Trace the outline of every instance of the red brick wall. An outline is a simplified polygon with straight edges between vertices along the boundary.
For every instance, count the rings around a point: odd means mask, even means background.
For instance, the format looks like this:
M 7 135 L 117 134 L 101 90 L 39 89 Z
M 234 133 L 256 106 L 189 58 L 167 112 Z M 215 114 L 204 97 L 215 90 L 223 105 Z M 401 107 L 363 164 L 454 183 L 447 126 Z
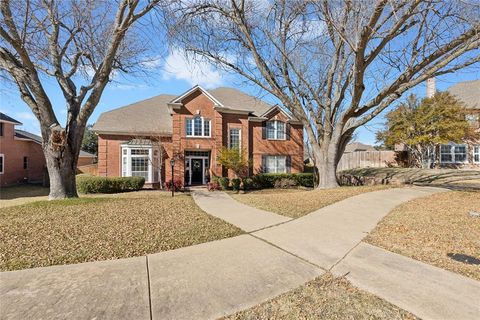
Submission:
M 93 157 L 79 157 L 77 163 L 77 167 L 88 165 L 90 165 L 94 163 L 95 158 Z
M 4 186 L 19 183 L 26 180 L 32 182 L 41 182 L 43 178 L 45 163 L 45 159 L 43 153 L 42 146 L 36 142 L 30 141 L 26 141 L 14 139 L 14 125 L 9 123 L 4 123 L 4 135 L 0 137 L 0 154 L 4 154 L 4 173 L 0 175 L 0 185 Z M 23 166 L 25 156 L 28 157 L 28 166 L 25 170 Z
M 227 175 L 232 178 L 234 173 L 225 171 L 221 166 L 216 163 L 218 152 L 222 146 L 227 146 L 229 128 L 241 128 L 241 145 L 246 154 L 253 160 L 253 173 L 258 173 L 261 166 L 262 155 L 290 155 L 292 160 L 292 172 L 303 172 L 303 129 L 301 125 L 291 125 L 291 140 L 280 141 L 268 140 L 262 140 L 262 123 L 248 121 L 248 115 L 220 113 L 214 109 L 213 101 L 198 91 L 182 100 L 183 106 L 175 110 L 172 119 L 172 137 L 165 140 L 164 145 L 166 153 L 164 172 L 168 181 L 172 175 L 169 161 L 174 154 L 176 158 L 174 173 L 176 179 L 184 179 L 185 166 L 184 155 L 186 150 L 211 151 L 210 170 L 211 175 Z M 98 174 L 102 176 L 121 176 L 120 165 L 121 160 L 120 153 L 120 145 L 125 142 L 131 140 L 133 136 L 109 135 L 99 134 L 98 163 Z M 186 137 L 186 119 L 198 115 L 211 120 L 211 138 L 198 138 Z M 284 121 L 288 120 L 282 112 L 276 112 L 271 115 L 272 119 Z
M 250 136 L 251 152 L 253 160 L 253 173 L 256 174 L 261 171 L 262 161 L 262 155 L 291 155 L 292 164 L 291 173 L 298 173 L 303 172 L 304 165 L 303 160 L 303 126 L 298 124 L 290 124 L 290 140 L 267 140 L 262 138 L 262 122 L 251 122 L 250 131 Z M 287 121 L 286 117 L 282 112 L 277 112 L 271 115 L 271 120 Z

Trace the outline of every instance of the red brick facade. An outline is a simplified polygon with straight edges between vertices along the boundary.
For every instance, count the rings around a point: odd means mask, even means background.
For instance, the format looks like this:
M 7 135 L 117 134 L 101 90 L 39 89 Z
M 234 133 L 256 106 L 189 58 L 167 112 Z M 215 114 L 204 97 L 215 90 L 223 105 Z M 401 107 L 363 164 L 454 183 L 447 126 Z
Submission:
M 3 133 L 0 137 L 0 156 L 3 157 L 3 173 L 0 173 L 0 186 L 5 186 L 25 182 L 41 182 L 45 171 L 45 160 L 41 144 L 36 141 L 15 137 L 15 124 L 8 122 L 1 122 L 3 127 Z
M 170 115 L 172 123 L 172 134 L 162 134 L 161 145 L 164 155 L 163 164 L 161 168 L 162 182 L 171 178 L 170 158 L 175 157 L 174 177 L 188 183 L 190 177 L 186 173 L 186 165 L 193 163 L 188 163 L 188 154 L 208 154 L 208 163 L 205 175 L 228 176 L 233 177 L 232 173 L 227 172 L 217 161 L 218 152 L 222 146 L 228 146 L 229 140 L 229 128 L 240 128 L 240 142 L 241 148 L 252 161 L 251 175 L 262 171 L 262 156 L 271 155 L 281 155 L 288 156 L 291 161 L 288 171 L 294 173 L 303 172 L 303 128 L 301 124 L 292 120 L 278 108 L 273 108 L 267 118 L 254 119 L 246 112 L 226 112 L 216 109 L 214 101 L 199 90 L 184 97 L 182 101 L 174 106 Z M 122 144 L 126 144 L 133 139 L 149 139 L 156 140 L 155 136 L 139 136 L 124 134 L 106 134 L 98 131 L 99 136 L 98 163 L 98 175 L 103 176 L 122 176 Z M 202 117 L 210 121 L 210 137 L 187 137 L 186 128 L 187 119 L 192 119 L 196 117 Z M 289 129 L 285 140 L 266 140 L 263 131 L 267 120 L 278 120 L 284 122 Z

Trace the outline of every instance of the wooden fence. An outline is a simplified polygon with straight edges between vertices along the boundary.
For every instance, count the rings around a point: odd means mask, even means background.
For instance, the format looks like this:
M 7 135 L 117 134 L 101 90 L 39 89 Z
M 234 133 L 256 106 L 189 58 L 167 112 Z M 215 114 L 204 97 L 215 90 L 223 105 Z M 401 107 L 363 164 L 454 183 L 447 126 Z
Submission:
M 346 153 L 343 155 L 338 165 L 337 170 L 339 171 L 358 168 L 373 167 L 386 167 L 390 164 L 395 164 L 395 151 L 355 151 L 357 152 Z

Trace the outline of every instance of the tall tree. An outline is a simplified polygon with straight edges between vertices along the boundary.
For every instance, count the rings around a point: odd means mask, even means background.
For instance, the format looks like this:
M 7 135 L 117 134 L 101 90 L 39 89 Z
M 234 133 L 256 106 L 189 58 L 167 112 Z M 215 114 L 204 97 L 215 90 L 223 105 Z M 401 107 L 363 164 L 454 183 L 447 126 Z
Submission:
M 180 1 L 173 6 L 171 17 L 179 22 L 170 32 L 174 43 L 199 59 L 203 59 L 238 74 L 274 96 L 297 118 L 304 124 L 313 152 L 313 160 L 319 174 L 319 188 L 337 187 L 336 168 L 345 147 L 358 127 L 364 125 L 378 115 L 405 92 L 431 77 L 438 76 L 472 66 L 480 61 L 480 7 L 477 3 L 464 1 L 402 0 L 353 1 L 349 0 L 293 1 L 202 0 L 198 1 Z
M 426 98 L 420 101 L 413 95 L 409 96 L 406 102 L 400 104 L 386 115 L 386 124 L 384 130 L 377 133 L 377 140 L 383 142 L 385 146 L 392 148 L 397 144 L 404 144 L 411 157 L 412 165 L 425 168 L 430 168 L 434 165 L 437 145 L 451 143 L 458 143 L 466 139 L 474 138 L 475 132 L 473 128 L 467 121 L 465 115 L 465 110 L 462 104 L 447 92 L 439 92 L 431 98 Z
M 16 84 L 21 97 L 30 108 L 40 124 L 43 141 L 43 147 L 50 180 L 50 190 L 49 199 L 58 199 L 77 196 L 75 181 L 75 173 L 78 155 L 87 121 L 97 105 L 107 84 L 111 80 L 113 72 L 127 71 L 136 66 L 145 51 L 133 26 L 135 22 L 155 8 L 162 0 L 119 0 L 114 2 L 105 0 L 0 0 L 0 71 Z M 67 111 L 66 123 L 63 127 L 58 120 L 53 108 L 51 100 L 45 89 L 46 82 L 56 82 L 63 95 Z

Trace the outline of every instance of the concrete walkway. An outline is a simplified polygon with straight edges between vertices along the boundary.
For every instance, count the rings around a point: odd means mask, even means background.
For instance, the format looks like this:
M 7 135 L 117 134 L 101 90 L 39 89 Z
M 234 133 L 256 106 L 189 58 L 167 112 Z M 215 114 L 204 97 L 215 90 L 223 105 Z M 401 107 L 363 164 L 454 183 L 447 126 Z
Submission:
M 201 190 L 196 190 L 191 193 L 196 203 L 203 211 L 222 219 L 238 227 L 247 232 L 250 232 L 286 222 L 292 219 L 287 217 L 270 212 L 251 207 L 241 203 L 233 199 L 224 192 L 212 192 Z
M 457 275 L 359 242 L 391 208 L 405 201 L 442 191 L 434 188 L 404 188 L 379 191 L 352 197 L 293 221 L 269 212 L 266 217 L 260 216 L 265 212 L 237 203 L 224 193 L 194 192 L 194 198 L 203 209 L 246 230 L 262 230 L 232 238 L 136 258 L 33 269 L 0 273 L 0 319 L 54 319 L 77 318 L 113 319 L 214 319 L 258 304 L 304 283 L 331 269 L 337 274 L 345 274 L 356 285 L 427 319 L 443 318 L 470 319 L 478 308 L 478 282 Z

